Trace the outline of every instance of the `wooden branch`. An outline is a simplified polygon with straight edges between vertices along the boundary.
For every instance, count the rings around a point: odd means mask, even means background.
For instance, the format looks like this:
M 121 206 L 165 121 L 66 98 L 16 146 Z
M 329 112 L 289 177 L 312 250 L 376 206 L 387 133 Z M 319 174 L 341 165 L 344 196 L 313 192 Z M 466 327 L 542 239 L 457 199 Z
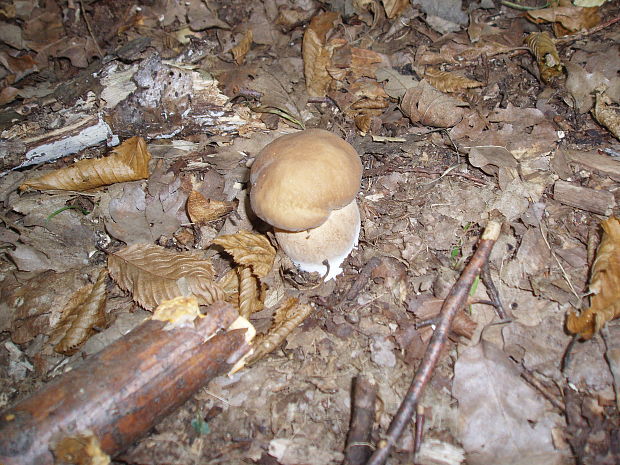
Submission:
M 195 326 L 164 330 L 165 321 L 148 320 L 101 352 L 85 360 L 82 365 L 51 382 L 38 392 L 0 414 L 0 464 L 5 465 L 31 464 L 48 465 L 55 463 L 51 450 L 63 438 L 91 432 L 98 440 L 102 450 L 110 456 L 117 455 L 189 398 L 194 393 L 217 375 L 227 372 L 249 349 L 245 339 L 245 330 L 235 330 L 214 335 L 218 330 L 228 328 L 238 315 L 231 305 L 218 302 L 209 307 L 207 317 L 195 320 Z
M 362 376 L 358 376 L 354 381 L 354 385 L 351 412 L 351 421 L 347 441 L 344 465 L 363 465 L 371 454 L 370 443 L 375 414 L 375 404 L 377 392 L 377 387 L 366 378 Z
M 476 251 L 451 290 L 443 305 L 439 322 L 428 345 L 422 361 L 417 371 L 408 391 L 388 429 L 385 439 L 380 441 L 377 448 L 366 465 L 380 465 L 385 463 L 392 448 L 396 443 L 415 412 L 416 407 L 426 385 L 430 379 L 448 338 L 452 321 L 457 312 L 465 305 L 471 287 L 475 279 L 480 273 L 482 266 L 486 261 L 500 233 L 500 224 L 491 220 L 484 230 Z
M 611 192 L 582 187 L 562 180 L 557 180 L 554 185 L 554 199 L 563 204 L 602 215 L 606 216 L 610 216 L 616 204 L 614 196 Z

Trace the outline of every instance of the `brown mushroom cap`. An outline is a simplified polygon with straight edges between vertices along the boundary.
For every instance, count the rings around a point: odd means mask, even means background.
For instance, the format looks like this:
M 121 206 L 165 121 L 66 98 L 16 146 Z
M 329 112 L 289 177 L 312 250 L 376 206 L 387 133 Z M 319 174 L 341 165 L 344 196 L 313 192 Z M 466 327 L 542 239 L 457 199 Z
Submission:
M 251 207 L 255 214 L 274 227 L 289 231 L 300 231 L 317 227 L 325 222 L 331 211 L 347 206 L 355 197 L 360 187 L 362 168 L 360 157 L 352 146 L 339 137 L 328 131 L 320 129 L 310 129 L 280 137 L 263 148 L 256 158 L 251 169 Z

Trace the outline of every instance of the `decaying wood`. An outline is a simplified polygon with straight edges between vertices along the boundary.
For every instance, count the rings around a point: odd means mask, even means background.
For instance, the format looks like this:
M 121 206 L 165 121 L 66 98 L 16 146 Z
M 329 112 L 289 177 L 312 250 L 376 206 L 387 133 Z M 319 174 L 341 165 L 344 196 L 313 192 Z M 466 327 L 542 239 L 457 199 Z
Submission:
M 362 376 L 358 376 L 354 382 L 354 386 L 352 400 L 350 429 L 348 433 L 344 465 L 364 465 L 371 453 L 370 444 L 372 428 L 374 423 L 375 411 L 375 404 L 377 393 L 377 387 L 366 378 Z
M 595 152 L 588 152 L 573 150 L 565 150 L 569 163 L 584 167 L 594 172 L 607 176 L 616 181 L 620 181 L 620 161 L 614 159 L 607 155 L 605 155 Z
M 465 304 L 472 285 L 476 277 L 480 274 L 482 266 L 487 260 L 500 233 L 500 224 L 491 220 L 484 231 L 478 244 L 478 248 L 452 288 L 443 305 L 439 322 L 428 345 L 421 363 L 409 388 L 407 393 L 389 427 L 385 439 L 380 441 L 366 465 L 379 465 L 384 464 L 388 457 L 392 448 L 396 443 L 415 412 L 416 407 L 437 363 L 446 343 L 452 322 L 456 314 Z
M 219 91 L 216 80 L 187 66 L 164 61 L 154 52 L 141 61 L 127 65 L 118 60 L 112 60 L 86 73 L 81 73 L 69 87 L 80 89 L 80 93 L 66 98 L 67 86 L 61 86 L 53 93 L 35 103 L 27 119 L 15 113 L 15 118 L 0 113 L 0 172 L 53 160 L 102 144 L 115 145 L 122 139 L 138 135 L 147 139 L 166 138 L 194 134 L 217 135 L 238 134 L 258 123 L 242 117 L 235 110 L 227 97 Z
M 235 330 L 213 335 L 220 329 L 227 328 L 239 315 L 229 304 L 215 303 L 208 308 L 207 317 L 195 320 L 195 326 L 164 330 L 165 321 L 148 320 L 104 350 L 86 360 L 82 365 L 51 382 L 40 391 L 0 414 L 0 462 L 4 465 L 33 464 L 45 465 L 55 463 L 51 450 L 62 437 L 84 434 L 88 431 L 97 438 L 102 450 L 110 456 L 116 455 L 144 434 L 214 377 L 227 371 L 250 349 L 245 340 L 244 330 Z
M 554 199 L 559 202 L 573 207 L 606 216 L 611 215 L 612 211 L 616 204 L 613 194 L 610 191 L 596 190 L 575 185 L 566 181 L 558 180 L 554 186 Z

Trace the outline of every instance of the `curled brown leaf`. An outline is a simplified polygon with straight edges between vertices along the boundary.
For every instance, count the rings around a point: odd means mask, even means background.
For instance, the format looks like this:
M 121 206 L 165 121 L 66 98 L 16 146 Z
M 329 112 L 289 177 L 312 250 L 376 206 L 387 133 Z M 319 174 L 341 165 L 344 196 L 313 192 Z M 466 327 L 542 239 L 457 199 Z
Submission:
M 401 111 L 414 122 L 418 122 L 427 126 L 447 128 L 456 125 L 464 117 L 466 110 L 462 107 L 466 106 L 466 103 L 442 93 L 431 86 L 425 79 L 417 83 L 408 89 L 401 102 Z
M 115 149 L 111 155 L 98 159 L 87 159 L 78 161 L 74 165 L 57 170 L 37 178 L 27 181 L 20 186 L 20 191 L 29 188 L 44 190 L 53 190 L 51 189 L 82 191 L 116 183 L 144 179 L 149 176 L 148 164 L 151 158 L 143 138 L 139 137 L 132 137 Z
M 590 306 L 578 316 L 573 312 L 569 313 L 566 326 L 571 333 L 577 334 L 584 339 L 589 339 L 601 329 L 605 323 L 620 316 L 620 220 L 616 217 L 611 217 L 601 223 L 603 234 L 592 269 L 592 275 L 589 288 L 593 295 L 590 299 Z
M 220 236 L 213 240 L 213 243 L 222 247 L 231 255 L 236 263 L 250 267 L 255 275 L 259 278 L 264 278 L 271 271 L 276 254 L 276 250 L 270 243 L 266 236 L 248 231 L 241 231 L 235 234 Z
M 218 219 L 232 211 L 234 207 L 233 202 L 224 202 L 211 199 L 207 199 L 199 192 L 195 191 L 191 191 L 188 197 L 186 205 L 188 215 L 193 223 L 201 225 Z

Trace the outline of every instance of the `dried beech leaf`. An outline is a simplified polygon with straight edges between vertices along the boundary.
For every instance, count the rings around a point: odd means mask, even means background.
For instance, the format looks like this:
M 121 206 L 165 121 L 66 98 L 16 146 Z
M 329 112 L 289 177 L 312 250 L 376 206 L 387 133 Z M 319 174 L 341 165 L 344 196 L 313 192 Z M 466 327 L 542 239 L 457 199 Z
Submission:
M 483 87 L 485 83 L 470 79 L 464 76 L 454 73 L 439 70 L 431 68 L 428 68 L 424 74 L 424 78 L 434 87 L 443 92 L 460 92 L 472 88 Z
M 254 313 L 263 309 L 264 295 L 264 290 L 259 281 L 248 266 L 237 267 L 237 271 L 239 279 L 239 315 L 247 319 Z
M 173 299 L 163 301 L 154 311 L 151 320 L 165 321 L 168 324 L 163 328 L 166 330 L 184 327 L 193 326 L 195 319 L 201 316 L 197 298 L 193 295 L 188 297 L 180 296 Z
M 103 328 L 106 323 L 105 313 L 106 295 L 105 279 L 107 275 L 107 270 L 101 270 L 95 283 L 86 285 L 74 293 L 63 310 L 61 318 L 51 333 L 49 343 L 53 345 L 56 352 L 68 355 L 74 354 L 85 341 L 96 331 L 96 327 Z
M 218 219 L 232 211 L 234 207 L 234 203 L 230 202 L 224 202 L 205 198 L 200 192 L 195 191 L 191 191 L 188 197 L 186 206 L 188 214 L 192 222 L 201 225 Z
M 201 258 L 190 252 L 173 252 L 158 246 L 150 244 L 134 244 L 108 256 L 108 268 L 111 276 L 121 288 L 131 293 L 134 301 L 147 310 L 153 310 L 162 302 L 180 296 L 188 296 L 192 294 L 196 296 L 200 305 L 208 305 L 219 300 L 225 300 L 225 294 L 218 284 L 214 282 L 214 271 L 210 261 Z
M 540 74 L 541 80 L 546 83 L 551 83 L 555 79 L 562 75 L 563 66 L 553 40 L 547 31 L 530 33 L 524 41 L 536 58 Z
M 600 23 L 600 18 L 597 8 L 582 8 L 574 6 L 564 6 L 560 7 L 553 7 L 527 11 L 526 16 L 531 20 L 538 23 L 549 22 L 554 24 L 554 31 L 558 37 L 573 32 L 589 29 Z
M 401 104 L 401 109 L 406 116 L 410 118 L 413 122 L 418 122 L 424 125 L 447 128 L 456 125 L 465 116 L 464 102 L 449 96 L 437 90 L 429 84 L 426 80 L 422 80 L 415 86 L 408 89 L 403 98 Z
M 241 41 L 234 47 L 231 50 L 234 60 L 240 66 L 244 61 L 247 54 L 251 47 L 253 39 L 253 33 L 251 29 L 248 29 L 245 34 Z
M 54 444 L 53 451 L 56 460 L 55 463 L 70 463 L 76 465 L 106 465 L 110 464 L 110 457 L 102 451 L 98 438 L 91 431 L 87 430 L 81 434 L 63 437 Z
M 270 243 L 266 236 L 248 231 L 241 231 L 235 234 L 220 236 L 213 240 L 213 243 L 222 247 L 231 255 L 236 263 L 251 267 L 252 271 L 259 278 L 265 278 L 272 268 L 276 253 L 275 249 Z
M 402 13 L 405 8 L 409 5 L 409 0 L 382 0 L 383 5 L 386 13 L 386 16 L 390 19 L 394 18 Z
M 232 304 L 235 308 L 239 309 L 239 277 L 237 269 L 230 269 L 217 283 L 226 295 L 226 301 Z
M 304 320 L 312 311 L 313 307 L 308 304 L 300 304 L 298 300 L 294 298 L 290 298 L 278 308 L 274 317 L 274 322 L 268 333 L 257 338 L 254 344 L 255 350 L 248 363 L 248 365 L 259 360 L 277 348 L 295 328 L 301 324 Z
M 596 92 L 596 98 L 595 105 L 592 112 L 598 122 L 609 130 L 616 138 L 620 140 L 620 110 L 617 104 L 613 105 L 611 98 L 604 92 Z
M 574 334 L 578 334 L 584 339 L 589 339 L 602 328 L 605 323 L 620 316 L 620 220 L 616 217 L 611 217 L 601 223 L 603 234 L 592 269 L 592 274 L 589 289 L 593 295 L 590 299 L 590 306 L 578 316 L 574 312 L 569 313 L 567 320 L 567 329 Z
M 140 137 L 132 137 L 115 149 L 112 154 L 100 159 L 87 159 L 78 161 L 74 165 L 54 171 L 38 178 L 26 182 L 20 186 L 20 191 L 29 188 L 45 190 L 52 189 L 82 191 L 106 185 L 143 179 L 149 177 L 148 164 L 151 156 L 147 149 L 145 141 Z
M 413 76 L 400 74 L 399 72 L 392 68 L 386 68 L 388 67 L 378 69 L 376 75 L 377 81 L 381 82 L 385 81 L 384 88 L 385 92 L 392 98 L 399 98 L 403 97 L 408 89 L 417 85 L 418 81 Z
M 340 18 L 339 14 L 335 12 L 325 12 L 314 16 L 304 34 L 302 48 L 302 54 L 304 62 L 304 72 L 308 94 L 312 96 L 324 96 L 332 80 L 327 70 L 331 60 L 332 50 L 330 47 L 326 47 L 327 34 L 332 30 L 335 24 Z

